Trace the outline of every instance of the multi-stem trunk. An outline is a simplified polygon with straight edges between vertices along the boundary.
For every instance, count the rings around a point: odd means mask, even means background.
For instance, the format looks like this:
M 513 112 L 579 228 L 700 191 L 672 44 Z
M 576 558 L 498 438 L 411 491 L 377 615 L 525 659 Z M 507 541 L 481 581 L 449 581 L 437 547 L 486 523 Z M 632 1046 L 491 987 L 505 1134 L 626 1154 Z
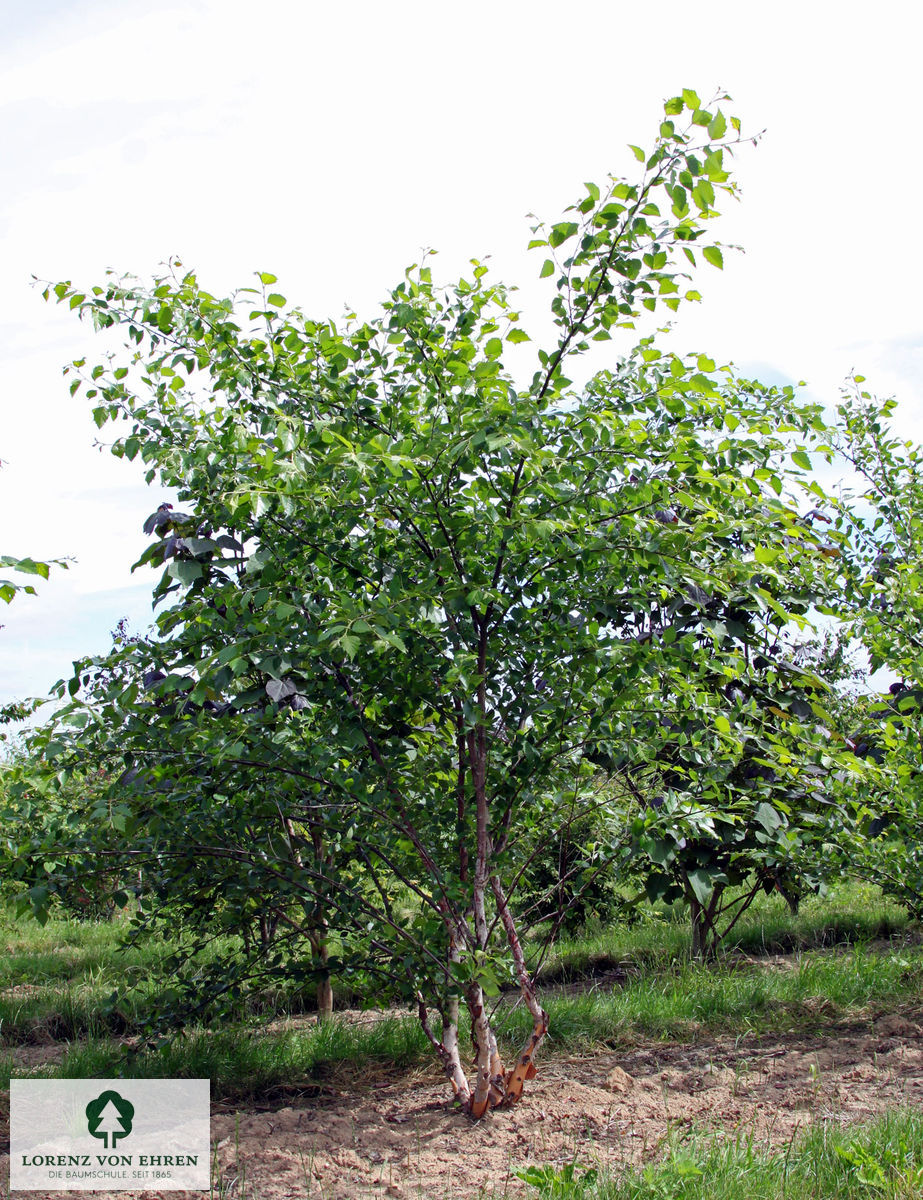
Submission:
M 505 892 L 493 869 L 493 845 L 490 826 L 490 806 L 487 782 L 490 732 L 483 721 L 465 733 L 457 713 L 458 772 L 457 777 L 457 825 L 459 840 L 459 883 L 469 884 L 469 856 L 464 841 L 466 802 L 465 777 L 470 778 L 474 801 L 475 839 L 473 870 L 470 877 L 470 903 L 465 914 L 451 912 L 448 904 L 443 908 L 449 947 L 446 980 L 451 988 L 456 975 L 455 970 L 466 956 L 473 967 L 463 994 L 470 1017 L 475 1063 L 474 1086 L 469 1084 L 463 1069 L 458 1048 L 458 999 L 439 1005 L 443 1020 L 441 1041 L 432 1030 L 424 997 L 418 996 L 418 1010 L 425 1033 L 439 1055 L 457 1101 L 476 1120 L 491 1109 L 519 1101 L 525 1082 L 536 1074 L 534 1058 L 548 1028 L 548 1016 L 539 1004 Z M 487 1009 L 481 973 L 487 965 L 493 925 L 498 922 L 503 931 L 524 1001 L 533 1018 L 533 1031 L 512 1067 L 505 1071 Z M 479 671 L 484 675 L 486 650 L 486 622 L 480 629 Z M 477 699 L 482 713 L 487 711 L 486 692 L 482 681 Z
M 487 899 L 491 853 L 492 849 L 489 830 L 489 806 L 487 794 L 487 732 L 482 722 L 469 736 L 469 752 L 475 797 L 476 837 L 475 865 L 472 890 L 472 911 L 476 952 L 478 959 L 486 956 L 490 935 L 487 917 Z M 481 1117 L 491 1105 L 492 1093 L 497 1089 L 492 1084 L 492 1068 L 499 1064 L 496 1042 L 485 1008 L 485 999 L 482 987 L 475 976 L 467 990 L 466 999 L 471 1021 L 471 1029 L 476 1055 L 476 1080 L 470 1103 L 471 1115 Z M 483 709 L 485 699 L 482 686 L 479 698 Z
M 525 1082 L 536 1075 L 535 1056 L 548 1030 L 548 1017 L 540 1005 L 515 926 L 515 921 L 499 879 L 491 875 L 483 898 L 486 919 L 488 897 L 505 936 L 523 999 L 533 1019 L 531 1034 L 511 1067 L 505 1070 L 499 1051 L 496 1034 L 491 1022 L 482 985 L 477 979 L 476 968 L 484 949 L 476 946 L 470 929 L 466 924 L 454 929 L 449 924 L 449 968 L 459 963 L 467 956 L 474 959 L 475 977 L 465 990 L 465 1001 L 470 1015 L 475 1064 L 474 1084 L 469 1084 L 461 1060 L 458 1039 L 458 1001 L 455 997 L 438 1007 L 442 1015 L 442 1039 L 433 1032 L 423 995 L 418 996 L 418 1011 L 424 1031 L 439 1056 L 456 1099 L 470 1116 L 478 1120 L 493 1108 L 511 1105 L 521 1098 Z

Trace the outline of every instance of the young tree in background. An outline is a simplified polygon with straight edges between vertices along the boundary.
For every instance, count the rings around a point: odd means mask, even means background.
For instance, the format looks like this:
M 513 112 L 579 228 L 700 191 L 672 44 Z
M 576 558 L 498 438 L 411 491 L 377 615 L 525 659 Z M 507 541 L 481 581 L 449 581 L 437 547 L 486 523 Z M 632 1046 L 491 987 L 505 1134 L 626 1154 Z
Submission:
M 916 917 L 923 914 L 923 742 L 923 449 L 911 440 L 898 437 L 891 426 L 895 400 L 880 401 L 863 389 L 864 377 L 855 376 L 843 392 L 834 444 L 854 472 L 854 487 L 839 503 L 840 522 L 850 546 L 848 592 L 840 609 L 850 631 L 866 649 L 872 671 L 884 670 L 895 677 L 886 694 L 863 698 L 857 706 L 857 724 L 852 740 L 857 754 L 880 765 L 875 785 L 853 791 L 853 824 L 866 832 L 864 840 L 840 839 L 843 868 L 871 880 L 905 904 Z
M 853 577 L 852 614 L 854 631 L 869 652 L 872 672 L 885 667 L 910 686 L 923 685 L 923 449 L 911 440 L 898 437 L 889 424 L 897 403 L 893 400 L 879 401 L 861 387 L 865 378 L 857 375 L 843 392 L 835 441 L 838 452 L 854 470 L 858 489 L 847 496 L 840 508 L 840 517 L 854 547 L 858 570 Z

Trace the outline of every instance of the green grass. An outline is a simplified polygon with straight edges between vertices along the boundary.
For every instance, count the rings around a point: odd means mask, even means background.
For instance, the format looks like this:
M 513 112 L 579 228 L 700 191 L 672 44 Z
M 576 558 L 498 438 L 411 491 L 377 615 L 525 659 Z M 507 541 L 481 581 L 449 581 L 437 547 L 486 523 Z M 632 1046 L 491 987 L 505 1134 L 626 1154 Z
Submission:
M 614 991 L 599 989 L 571 995 L 549 995 L 543 1000 L 551 1021 L 547 1051 L 573 1052 L 595 1046 L 625 1047 L 642 1039 L 687 1040 L 715 1032 L 762 1033 L 827 1029 L 837 1022 L 863 1020 L 905 1003 L 918 1002 L 923 982 L 923 950 L 914 948 L 890 956 L 855 947 L 843 953 L 808 952 L 788 971 L 768 971 L 753 965 L 742 968 L 688 964 L 667 973 L 645 975 Z M 146 1076 L 210 1077 L 215 1098 L 234 1099 L 269 1094 L 276 1090 L 315 1091 L 348 1074 L 354 1083 L 431 1061 L 431 1051 L 414 1016 L 351 1022 L 336 1019 L 295 1029 L 264 1033 L 251 1026 L 228 1026 L 213 1032 L 197 1028 L 157 1049 L 131 1054 L 110 1038 L 97 1038 L 73 1045 L 53 1072 L 67 1077 Z M 507 1052 L 523 1043 L 532 1025 L 527 1012 L 504 997 L 497 1011 L 497 1030 Z
M 739 921 L 721 951 L 725 954 L 742 952 L 754 955 L 776 954 L 891 938 L 906 933 L 910 921 L 905 909 L 869 885 L 843 884 L 824 897 L 807 897 L 794 917 L 782 897 L 761 895 Z M 541 975 L 546 982 L 583 978 L 608 969 L 620 967 L 657 968 L 690 958 L 689 916 L 678 906 L 671 908 L 660 907 L 642 910 L 641 918 L 633 924 L 617 922 L 600 927 L 587 927 L 576 937 L 560 937 L 544 962 Z
M 4 921 L 0 928 L 0 1034 L 6 1044 L 46 1039 L 65 1040 L 122 1031 L 132 1018 L 131 1008 L 148 1003 L 153 989 L 149 982 L 166 950 L 160 942 L 117 949 L 122 926 L 106 922 L 94 923 L 65 918 L 52 920 L 42 927 L 30 920 Z M 105 1001 L 125 980 L 132 985 L 127 1014 L 106 1014 Z
M 858 1019 L 876 1009 L 919 1001 L 923 979 L 923 950 L 915 946 L 890 955 L 855 947 L 841 953 L 806 952 L 787 970 L 768 970 L 757 964 L 705 966 L 686 962 L 667 972 L 641 974 L 616 991 L 601 989 L 563 996 L 548 996 L 543 1002 L 550 1015 L 550 1043 L 569 1050 L 596 1044 L 625 1045 L 642 1037 L 691 1041 L 700 1032 L 766 1033 L 825 1028 L 838 1020 Z M 501 1028 L 525 1037 L 530 1021 L 519 1009 L 501 1019 Z
M 161 963 L 174 947 L 158 938 L 121 945 L 130 928 L 124 922 L 92 922 L 68 918 L 52 919 L 43 927 L 31 920 L 13 921 L 8 916 L 0 921 L 0 1036 L 4 1044 L 24 1044 L 51 1040 L 68 1041 L 137 1032 L 143 1019 L 158 1008 L 158 998 L 164 986 Z M 299 1012 L 311 1006 L 310 988 L 301 998 L 266 987 L 241 1004 L 241 1010 L 275 1013 Z M 197 968 L 203 975 L 226 948 L 229 939 L 219 939 L 197 961 Z
M 580 979 L 580 989 L 548 986 L 542 998 L 551 1020 L 545 1053 L 576 1053 L 598 1047 L 624 1048 L 650 1039 L 687 1042 L 720 1033 L 772 1035 L 791 1031 L 834 1035 L 837 1025 L 870 1023 L 885 1011 L 920 1008 L 923 991 L 923 946 L 901 910 L 870 888 L 849 886 L 824 899 L 808 899 L 795 919 L 778 898 L 762 898 L 736 929 L 733 943 L 717 962 L 707 966 L 689 960 L 686 920 L 676 911 L 650 912 L 641 923 L 591 930 L 557 945 L 544 980 Z M 157 940 L 119 948 L 123 925 L 63 919 L 47 923 L 0 921 L 0 1087 L 12 1075 L 87 1077 L 203 1077 L 211 1079 L 214 1099 L 240 1103 L 359 1090 L 421 1065 L 437 1077 L 431 1049 L 413 1015 L 308 1023 L 266 1030 L 252 1019 L 211 1029 L 196 1026 L 156 1049 L 133 1050 L 131 1034 L 158 998 L 157 968 L 173 947 Z M 818 1125 L 779 1149 L 739 1131 L 727 1137 L 711 1131 L 671 1135 L 654 1163 L 601 1178 L 581 1166 L 533 1168 L 536 1200 L 865 1200 L 872 1197 L 900 1200 L 923 1196 L 923 1113 L 900 1111 L 858 1128 Z M 496 1025 L 506 1055 L 521 1045 L 531 1028 L 530 1017 L 511 992 L 497 1000 Z M 25 1071 L 14 1069 L 14 1046 L 52 1040 L 68 1042 L 62 1060 Z M 251 1010 L 298 1013 L 305 1004 L 270 989 L 251 997 Z M 622 968 L 615 981 L 596 977 L 615 966 Z M 107 1003 L 117 988 L 123 997 L 115 1008 Z M 764 961 L 762 955 L 788 953 L 782 961 Z
M 679 913 L 665 909 L 632 926 L 616 925 L 558 943 L 544 979 L 582 979 L 580 989 L 548 987 L 542 998 L 551 1020 L 545 1053 L 575 1053 L 602 1046 L 621 1049 L 650 1039 L 687 1042 L 720 1033 L 770 1035 L 793 1031 L 835 1034 L 836 1025 L 870 1022 L 884 1012 L 920 1007 L 923 990 L 923 948 L 902 912 L 873 889 L 851 886 L 823 899 L 809 899 L 795 919 L 780 899 L 763 897 L 739 924 L 732 944 L 718 962 L 707 966 L 689 960 L 687 925 Z M 130 1034 L 158 997 L 157 968 L 172 947 L 160 940 L 118 947 L 124 925 L 63 919 L 40 926 L 0 919 L 0 1087 L 12 1075 L 83 1077 L 209 1077 L 214 1099 L 240 1103 L 359 1090 L 421 1065 L 437 1077 L 431 1049 L 413 1015 L 308 1023 L 266 1030 L 252 1019 L 211 1029 L 196 1027 L 158 1048 L 134 1051 Z M 923 1113 L 900 1111 L 858 1128 L 818 1125 L 779 1149 L 740 1131 L 725 1136 L 712 1130 L 670 1135 L 656 1162 L 601 1178 L 583 1166 L 532 1168 L 536 1200 L 893 1200 L 923 1196 Z M 496 1027 L 507 1055 L 527 1037 L 532 1021 L 512 993 L 497 1000 Z M 16 1044 L 68 1042 L 62 1060 L 25 1071 L 13 1068 Z M 300 1011 L 303 1005 L 268 990 L 251 998 L 251 1007 L 271 1012 Z M 615 982 L 595 977 L 616 965 L 622 969 Z M 784 961 L 765 961 L 761 955 L 792 952 Z M 116 988 L 123 994 L 118 1007 L 106 1006 Z
M 431 1050 L 417 1021 L 409 1018 L 390 1017 L 360 1025 L 333 1020 L 302 1028 L 259 1035 L 252 1030 L 232 1027 L 216 1031 L 197 1029 L 156 1049 L 128 1055 L 110 1040 L 99 1040 L 71 1047 L 54 1075 L 69 1078 L 126 1076 L 140 1078 L 210 1078 L 213 1099 L 236 1100 L 292 1093 L 317 1094 L 348 1077 L 360 1087 L 385 1072 L 392 1073 L 429 1060 Z
M 876 936 L 899 927 L 896 910 L 872 891 L 852 888 L 824 901 L 810 901 L 795 923 L 772 899 L 761 903 L 740 933 L 750 946 L 772 944 L 781 929 L 820 943 L 834 931 L 845 945 L 833 950 L 804 950 L 781 964 L 764 965 L 732 954 L 709 966 L 693 963 L 684 952 L 686 929 L 669 916 L 631 929 L 617 927 L 559 947 L 559 963 L 589 963 L 603 952 L 630 966 L 616 985 L 592 985 L 567 995 L 550 988 L 542 999 L 551 1019 L 547 1051 L 573 1052 L 596 1046 L 624 1047 L 645 1039 L 690 1041 L 714 1033 L 763 1034 L 824 1029 L 836 1023 L 868 1020 L 902 1005 L 919 1004 L 923 983 L 923 947 L 910 944 L 909 934 L 883 948 L 863 944 L 859 935 Z M 170 947 L 159 941 L 118 949 L 119 925 L 62 920 L 40 927 L 28 922 L 0 925 L 0 1038 L 4 1047 L 54 1040 L 71 1043 L 60 1066 L 45 1069 L 74 1077 L 121 1075 L 210 1077 L 217 1096 L 236 1099 L 281 1090 L 325 1088 L 336 1077 L 353 1076 L 355 1081 L 431 1061 L 431 1051 L 414 1016 L 349 1022 L 339 1021 L 266 1032 L 252 1022 L 226 1023 L 214 1031 L 196 1026 L 160 1049 L 136 1053 L 112 1037 L 117 1034 L 130 1041 L 139 1020 L 157 1004 L 156 967 Z M 497 1029 L 507 1052 L 523 1043 L 531 1021 L 512 993 L 498 1001 Z M 13 1069 L 9 1052 L 0 1063 L 3 1078 Z M 106 1005 L 117 987 L 125 996 L 116 1007 Z
M 576 1164 L 562 1168 L 533 1168 L 525 1175 L 537 1200 L 873 1200 L 917 1200 L 923 1193 L 923 1114 L 918 1110 L 900 1110 L 858 1127 L 839 1128 L 828 1124 L 814 1126 L 782 1147 L 773 1147 L 739 1131 L 732 1137 L 701 1133 L 683 1139 L 673 1138 L 660 1161 L 604 1178 Z

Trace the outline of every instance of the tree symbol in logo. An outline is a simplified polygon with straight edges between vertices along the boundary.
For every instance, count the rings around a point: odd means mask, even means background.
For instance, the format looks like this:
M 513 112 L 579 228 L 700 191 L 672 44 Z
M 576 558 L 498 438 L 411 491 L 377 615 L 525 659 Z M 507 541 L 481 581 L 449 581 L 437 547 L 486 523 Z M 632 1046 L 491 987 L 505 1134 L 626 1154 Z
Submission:
M 118 1139 L 126 1137 L 132 1130 L 132 1121 L 134 1114 L 134 1106 L 114 1090 L 106 1090 L 88 1104 L 85 1110 L 90 1134 L 97 1138 L 102 1138 L 106 1149 L 115 1148 Z

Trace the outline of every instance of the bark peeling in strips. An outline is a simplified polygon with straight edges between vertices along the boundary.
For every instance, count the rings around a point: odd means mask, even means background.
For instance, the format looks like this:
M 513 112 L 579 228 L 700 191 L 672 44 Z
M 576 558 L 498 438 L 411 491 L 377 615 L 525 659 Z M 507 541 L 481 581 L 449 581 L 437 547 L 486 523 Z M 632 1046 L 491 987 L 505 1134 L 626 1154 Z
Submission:
M 468 1107 L 471 1097 L 470 1088 L 460 1060 L 457 1041 L 457 1001 L 455 1005 L 455 1022 L 451 1022 L 451 1013 L 443 1013 L 443 1041 L 438 1040 L 432 1029 L 426 1004 L 422 997 L 418 999 L 418 1016 L 425 1034 L 439 1057 L 456 1099 L 462 1103 L 463 1107 Z
M 525 1082 L 533 1078 L 538 1073 L 534 1063 L 534 1057 L 548 1030 L 548 1016 L 538 1001 L 533 982 L 526 966 L 525 959 L 506 898 L 498 879 L 494 878 L 490 882 L 496 899 L 498 913 L 507 935 L 508 944 L 512 955 L 523 998 L 533 1018 L 534 1024 L 532 1034 L 523 1048 L 516 1064 L 506 1075 L 504 1104 L 512 1104 L 520 1099 Z

